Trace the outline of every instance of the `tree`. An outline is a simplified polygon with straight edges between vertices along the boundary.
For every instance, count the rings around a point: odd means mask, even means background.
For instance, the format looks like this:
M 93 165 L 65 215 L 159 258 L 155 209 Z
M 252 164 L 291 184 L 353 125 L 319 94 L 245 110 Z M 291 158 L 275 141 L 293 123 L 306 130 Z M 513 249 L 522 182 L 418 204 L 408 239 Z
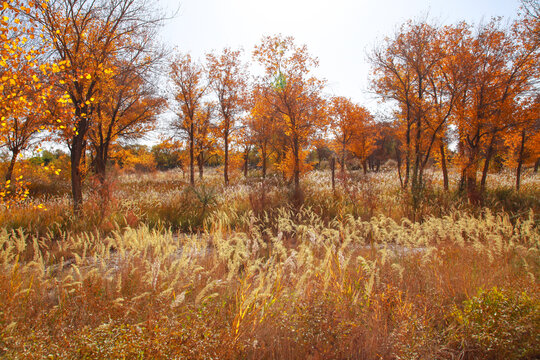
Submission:
M 214 131 L 216 131 L 211 122 L 212 114 L 214 110 L 214 104 L 210 102 L 205 102 L 201 108 L 196 112 L 195 117 L 196 126 L 195 128 L 196 132 L 195 139 L 195 153 L 199 170 L 199 177 L 202 181 L 203 177 L 204 167 L 209 159 L 216 154 L 215 147 L 216 141 Z
M 101 100 L 102 90 L 110 81 L 114 73 L 116 61 L 122 58 L 130 58 L 130 54 L 137 53 L 141 45 L 163 20 L 162 16 L 155 14 L 152 2 L 145 0 L 51 0 L 38 5 L 40 10 L 36 17 L 42 28 L 43 33 L 52 46 L 51 58 L 64 63 L 52 69 L 63 77 L 58 86 L 66 95 L 62 99 L 72 110 L 72 116 L 64 123 L 69 141 L 71 164 L 71 178 L 74 212 L 79 213 L 82 203 L 82 184 L 81 163 L 84 157 L 88 132 L 96 116 L 95 111 Z
M 345 178 L 346 154 L 351 151 L 350 146 L 356 133 L 356 129 L 358 118 L 354 116 L 354 105 L 351 100 L 344 97 L 332 97 L 330 100 L 329 112 L 331 124 L 330 131 L 333 136 L 333 146 L 340 159 L 341 169 L 341 176 L 343 180 Z
M 318 65 L 318 61 L 309 54 L 306 46 L 296 46 L 292 37 L 277 36 L 265 37 L 260 44 L 255 47 L 254 58 L 265 68 L 265 75 L 259 80 L 264 86 L 264 97 L 279 114 L 278 122 L 285 135 L 287 150 L 285 161 L 285 166 L 291 166 L 295 190 L 298 194 L 300 187 L 299 183 L 301 168 L 304 164 L 303 153 L 309 145 L 318 132 L 324 131 L 327 124 L 326 104 L 320 95 L 325 83 L 310 74 L 312 68 Z
M 529 103 L 521 102 L 519 108 L 514 116 L 518 118 L 516 125 L 505 133 L 504 139 L 507 150 L 506 162 L 510 166 L 516 168 L 516 191 L 520 190 L 522 168 L 525 162 L 534 163 L 540 156 L 540 94 L 535 99 L 528 99 Z
M 275 140 L 276 124 L 279 115 L 271 105 L 264 97 L 264 91 L 259 86 L 255 86 L 253 89 L 250 100 L 250 113 L 246 120 L 246 125 L 249 129 L 249 132 L 252 143 L 257 147 L 259 153 L 263 179 L 265 179 L 267 174 L 268 161 L 272 151 L 271 146 Z
M 466 75 L 457 105 L 457 115 L 454 122 L 458 130 L 460 158 L 462 166 L 462 184 L 466 187 L 469 200 L 477 204 L 481 199 L 490 160 L 493 155 L 499 138 L 515 125 L 517 120 L 514 116 L 520 97 L 528 93 L 532 88 L 531 80 L 535 78 L 538 60 L 538 43 L 533 46 L 522 46 L 517 38 L 507 31 L 501 29 L 499 23 L 495 20 L 478 28 L 477 33 L 467 39 L 468 49 L 456 59 Z M 476 178 L 481 158 L 485 158 L 482 179 L 482 186 L 478 190 Z
M 350 147 L 351 151 L 359 158 L 363 166 L 364 174 L 367 173 L 367 160 L 375 148 L 376 143 L 378 136 L 374 123 L 374 119 L 367 109 L 355 104 L 352 109 L 351 115 L 354 120 L 353 135 Z
M 433 117 L 432 103 L 429 98 L 430 92 L 430 87 L 437 84 L 433 76 L 445 54 L 438 51 L 439 33 L 437 28 L 422 21 L 416 22 L 409 21 L 401 27 L 394 37 L 386 40 L 383 46 L 374 50 L 369 58 L 374 68 L 375 77 L 372 82 L 373 88 L 383 99 L 394 101 L 399 106 L 396 116 L 400 124 L 405 151 L 406 170 L 404 182 L 407 186 L 410 176 L 413 193 L 417 193 L 423 185 L 423 170 L 429 158 L 433 145 L 438 138 L 445 120 L 444 116 L 437 118 Z M 431 89 L 431 95 L 440 96 L 437 92 Z
M 143 77 L 149 75 L 147 70 L 136 64 L 136 60 L 125 65 L 125 67 L 117 66 L 115 74 L 111 79 L 110 86 L 101 89 L 99 96 L 102 100 L 95 105 L 95 114 L 94 119 L 87 134 L 94 152 L 93 167 L 99 181 L 104 185 L 106 178 L 106 167 L 110 148 L 118 139 L 131 140 L 138 139 L 155 127 L 156 116 L 162 111 L 164 100 L 155 94 L 156 90 Z
M 39 131 L 44 129 L 48 119 L 44 115 L 46 108 L 47 102 L 51 97 L 51 90 L 44 80 L 48 74 L 48 64 L 42 62 L 41 58 L 46 48 L 44 41 L 39 37 L 35 36 L 35 23 L 30 17 L 36 13 L 36 4 L 17 1 L 4 2 L 0 12 L 0 73 L 1 77 L 0 90 L 0 134 L 1 146 L 5 146 L 12 155 L 5 176 L 7 183 L 11 181 L 16 161 L 19 154 L 30 147 L 35 136 Z
M 217 126 L 217 131 L 224 142 L 224 181 L 227 186 L 229 182 L 228 174 L 230 141 L 232 133 L 236 130 L 235 124 L 242 112 L 245 112 L 245 101 L 247 93 L 248 80 L 248 74 L 245 66 L 240 60 L 241 50 L 233 50 L 229 48 L 225 48 L 221 55 L 207 54 L 207 65 L 208 77 L 210 81 L 210 86 L 217 98 L 217 107 L 221 120 Z
M 193 187 L 195 183 L 194 161 L 195 157 L 195 144 L 197 128 L 196 115 L 199 110 L 204 95 L 207 87 L 203 84 L 203 70 L 200 65 L 192 60 L 189 54 L 179 54 L 171 64 L 170 76 L 173 84 L 173 92 L 174 100 L 179 108 L 177 112 L 178 117 L 178 121 L 172 124 L 174 128 L 184 133 L 187 138 L 189 153 L 190 182 Z

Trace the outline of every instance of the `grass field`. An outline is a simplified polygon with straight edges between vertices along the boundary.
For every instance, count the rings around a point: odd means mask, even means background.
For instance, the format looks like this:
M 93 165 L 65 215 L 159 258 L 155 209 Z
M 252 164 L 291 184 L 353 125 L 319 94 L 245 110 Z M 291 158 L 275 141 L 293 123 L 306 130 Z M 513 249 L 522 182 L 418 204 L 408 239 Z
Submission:
M 205 181 L 192 188 L 180 172 L 118 175 L 103 190 L 88 181 L 82 217 L 72 216 L 68 183 L 45 178 L 33 184 L 32 194 L 47 210 L 22 205 L 0 213 L 0 357 L 8 359 L 467 359 L 534 359 L 540 357 L 540 176 L 525 173 L 520 194 L 511 189 L 514 181 L 510 174 L 491 174 L 482 207 L 472 207 L 458 191 L 443 192 L 440 173 L 430 173 L 420 202 L 413 202 L 409 194 L 401 190 L 395 173 L 351 174 L 345 183 L 339 180 L 334 194 L 329 173 L 313 171 L 304 177 L 300 196 L 278 177 L 264 180 L 236 175 L 225 189 L 218 171 L 207 171 Z M 451 175 L 451 189 L 457 189 L 458 175 Z

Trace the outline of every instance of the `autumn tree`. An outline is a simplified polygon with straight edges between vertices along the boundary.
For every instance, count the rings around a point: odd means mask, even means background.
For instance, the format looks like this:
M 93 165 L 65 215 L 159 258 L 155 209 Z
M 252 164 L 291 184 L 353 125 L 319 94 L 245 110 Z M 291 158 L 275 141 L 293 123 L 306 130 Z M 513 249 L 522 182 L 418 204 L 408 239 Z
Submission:
M 229 155 L 231 135 L 237 128 L 236 123 L 241 115 L 245 110 L 245 99 L 247 95 L 248 77 L 247 69 L 241 60 L 242 51 L 225 48 L 220 55 L 212 54 L 207 54 L 207 70 L 211 88 L 217 98 L 217 111 L 219 114 L 220 120 L 217 126 L 217 130 L 224 144 L 224 180 L 227 186 L 229 182 L 228 172 L 229 164 Z
M 186 135 L 189 151 L 189 158 L 190 180 L 191 185 L 195 185 L 195 172 L 194 168 L 195 158 L 195 143 L 198 130 L 197 127 L 196 115 L 201 109 L 202 100 L 206 91 L 206 87 L 203 70 L 200 64 L 192 60 L 190 54 L 178 54 L 170 66 L 170 76 L 172 83 L 173 107 L 176 111 L 178 117 L 177 121 L 173 123 L 173 127 Z
M 291 163 L 292 175 L 296 192 L 300 190 L 299 182 L 301 169 L 304 163 L 303 153 L 317 134 L 325 129 L 327 122 L 326 105 L 321 95 L 324 86 L 324 82 L 311 75 L 311 70 L 318 65 L 318 61 L 309 54 L 306 46 L 297 46 L 292 37 L 279 36 L 265 37 L 260 44 L 256 46 L 253 54 L 255 59 L 264 67 L 265 75 L 259 80 L 264 86 L 265 92 L 264 97 L 279 114 L 278 120 L 285 136 L 288 159 Z
M 277 121 L 280 115 L 271 104 L 264 96 L 265 91 L 259 86 L 254 86 L 250 99 L 250 111 L 249 115 L 246 119 L 246 125 L 249 129 L 251 140 L 256 147 L 259 153 L 263 179 L 266 178 L 269 159 L 272 152 L 272 143 L 276 141 Z
M 373 150 L 376 140 L 376 134 L 373 127 L 373 118 L 367 109 L 359 105 L 344 97 L 334 97 L 330 99 L 329 113 L 331 120 L 330 132 L 333 134 L 333 145 L 335 152 L 339 155 L 341 166 L 342 178 L 345 174 L 346 158 L 348 153 L 354 153 L 361 161 L 365 172 L 367 172 L 367 159 Z
M 522 169 L 524 164 L 529 163 L 535 163 L 540 155 L 540 94 L 536 98 L 530 99 L 528 103 L 521 102 L 519 107 L 514 116 L 517 117 L 515 126 L 505 133 L 504 140 L 507 149 L 506 156 L 506 163 L 511 167 L 516 168 L 516 190 L 520 191 Z
M 197 111 L 195 115 L 195 152 L 199 173 L 199 178 L 203 180 L 204 167 L 210 158 L 216 155 L 216 139 L 215 128 L 211 122 L 215 106 L 212 102 L 204 102 L 200 108 Z
M 351 152 L 355 154 L 361 161 L 365 175 L 367 172 L 367 160 L 374 150 L 378 136 L 375 126 L 373 117 L 368 110 L 364 107 L 354 104 L 351 110 L 351 115 L 354 120 L 353 135 L 350 145 Z
M 37 12 L 36 3 L 29 3 L 21 1 L 7 1 L 0 10 L 0 54 L 1 58 L 0 65 L 1 80 L 0 85 L 0 147 L 5 146 L 12 155 L 4 178 L 8 183 L 12 180 L 12 176 L 17 158 L 21 152 L 28 149 L 32 144 L 37 133 L 44 129 L 48 119 L 45 113 L 48 101 L 52 98 L 51 89 L 46 80 L 50 66 L 43 62 L 42 56 L 46 48 L 45 42 L 39 37 L 35 35 L 35 22 L 31 19 Z
M 333 146 L 340 159 L 342 180 L 345 178 L 346 157 L 351 150 L 350 146 L 354 138 L 357 119 L 354 115 L 354 105 L 351 100 L 344 97 L 334 97 L 330 98 L 329 113 L 331 121 L 330 131 L 333 136 Z
M 443 115 L 436 117 L 432 116 L 433 112 L 431 95 L 439 97 L 438 90 L 434 91 L 430 87 L 439 84 L 432 79 L 445 54 L 438 50 L 439 32 L 437 28 L 422 21 L 415 22 L 409 21 L 401 27 L 394 37 L 386 39 L 384 45 L 374 50 L 370 55 L 370 61 L 374 67 L 374 77 L 372 84 L 375 91 L 385 100 L 393 101 L 399 109 L 395 114 L 401 126 L 401 130 L 405 152 L 405 163 L 406 169 L 404 183 L 408 184 L 410 177 L 413 192 L 417 193 L 423 184 L 423 172 L 443 125 L 447 118 Z
M 531 81 L 535 75 L 535 67 L 538 61 L 538 43 L 531 47 L 521 46 L 517 38 L 507 31 L 501 28 L 499 22 L 495 20 L 482 26 L 467 40 L 469 45 L 468 52 L 456 59 L 467 74 L 457 105 L 458 113 L 454 122 L 458 130 L 463 185 L 466 187 L 469 199 L 477 204 L 481 199 L 483 186 L 490 162 L 499 139 L 516 124 L 514 115 L 519 102 L 519 98 L 531 90 Z M 482 188 L 478 190 L 476 177 L 482 158 L 484 162 Z
M 522 167 L 525 161 L 529 158 L 534 164 L 535 173 L 540 163 L 540 96 L 537 90 L 540 83 L 540 4 L 532 0 L 522 0 L 522 5 L 520 9 L 520 16 L 513 26 L 513 31 L 521 47 L 532 51 L 531 57 L 534 59 L 529 70 L 532 74 L 530 81 L 530 88 L 534 90 L 528 93 L 519 100 L 517 115 L 518 120 L 516 125 L 505 139 L 510 149 L 510 153 L 517 157 L 516 176 L 516 191 L 520 190 L 521 175 Z
M 118 59 L 127 58 L 139 49 L 141 43 L 161 22 L 163 17 L 156 13 L 153 2 L 145 0 L 51 0 L 39 6 L 40 11 L 36 18 L 42 27 L 43 33 L 52 46 L 51 59 L 62 63 L 54 71 L 61 74 L 62 79 L 57 85 L 66 95 L 62 99 L 72 110 L 72 116 L 64 120 L 69 143 L 71 162 L 71 177 L 74 212 L 79 213 L 82 203 L 82 184 L 81 163 L 85 155 L 88 132 L 95 120 L 97 106 L 102 100 L 101 96 L 104 88 L 111 80 L 115 71 L 115 64 Z
M 155 128 L 156 117 L 162 110 L 165 101 L 156 94 L 156 89 L 143 78 L 144 75 L 149 76 L 147 72 L 140 68 L 131 68 L 135 62 L 126 63 L 125 67 L 117 66 L 115 74 L 111 79 L 108 87 L 101 89 L 99 95 L 102 100 L 95 105 L 94 120 L 89 129 L 88 136 L 93 152 L 93 167 L 99 181 L 103 184 L 106 179 L 106 167 L 110 148 L 118 140 L 133 140 L 141 138 L 149 131 Z

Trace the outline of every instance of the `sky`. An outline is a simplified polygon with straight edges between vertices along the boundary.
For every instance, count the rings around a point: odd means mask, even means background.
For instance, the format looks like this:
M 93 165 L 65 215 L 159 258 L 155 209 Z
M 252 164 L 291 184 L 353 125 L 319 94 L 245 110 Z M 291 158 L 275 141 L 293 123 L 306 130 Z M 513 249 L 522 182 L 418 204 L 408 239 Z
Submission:
M 244 48 L 246 55 L 246 60 L 250 62 L 252 49 L 266 35 L 281 34 L 294 37 L 297 44 L 306 44 L 311 54 L 319 59 L 319 66 L 315 71 L 316 76 L 327 80 L 326 94 L 346 96 L 375 112 L 377 105 L 376 97 L 369 90 L 370 65 L 366 62 L 366 53 L 387 36 L 392 35 L 400 25 L 409 19 L 428 17 L 441 24 L 451 24 L 464 20 L 470 23 L 488 22 L 492 17 L 501 16 L 508 20 L 515 17 L 520 4 L 518 0 L 409 0 L 405 1 L 395 0 L 262 0 L 160 0 L 164 9 L 170 13 L 178 9 L 177 15 L 168 21 L 162 31 L 162 40 L 182 52 L 188 52 L 195 58 L 204 59 L 204 55 L 212 50 L 218 52 L 225 47 Z

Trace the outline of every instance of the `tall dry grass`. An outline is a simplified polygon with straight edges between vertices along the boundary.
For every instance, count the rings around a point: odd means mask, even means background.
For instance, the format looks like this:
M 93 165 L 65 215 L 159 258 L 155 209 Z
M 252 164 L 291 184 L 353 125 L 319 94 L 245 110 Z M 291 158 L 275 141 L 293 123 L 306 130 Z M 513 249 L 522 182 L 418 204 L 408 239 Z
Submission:
M 367 179 L 352 179 L 333 195 L 324 173 L 313 173 L 304 180 L 304 206 L 291 205 L 282 180 L 240 181 L 224 190 L 213 175 L 201 187 L 189 188 L 178 175 L 126 176 L 117 180 L 111 203 L 106 209 L 89 193 L 82 222 L 69 216 L 69 202 L 64 198 L 51 199 L 46 214 L 22 209 L 3 215 L 0 241 L 0 357 L 10 359 L 97 359 L 169 359 L 173 358 L 212 359 L 532 359 L 540 356 L 540 309 L 538 280 L 540 275 L 540 237 L 537 214 L 531 209 L 503 212 L 502 207 L 472 209 L 451 194 L 440 194 L 436 182 L 420 208 L 413 209 L 422 221 L 410 221 L 410 203 L 391 177 L 372 175 Z M 515 198 L 534 194 L 534 187 Z

